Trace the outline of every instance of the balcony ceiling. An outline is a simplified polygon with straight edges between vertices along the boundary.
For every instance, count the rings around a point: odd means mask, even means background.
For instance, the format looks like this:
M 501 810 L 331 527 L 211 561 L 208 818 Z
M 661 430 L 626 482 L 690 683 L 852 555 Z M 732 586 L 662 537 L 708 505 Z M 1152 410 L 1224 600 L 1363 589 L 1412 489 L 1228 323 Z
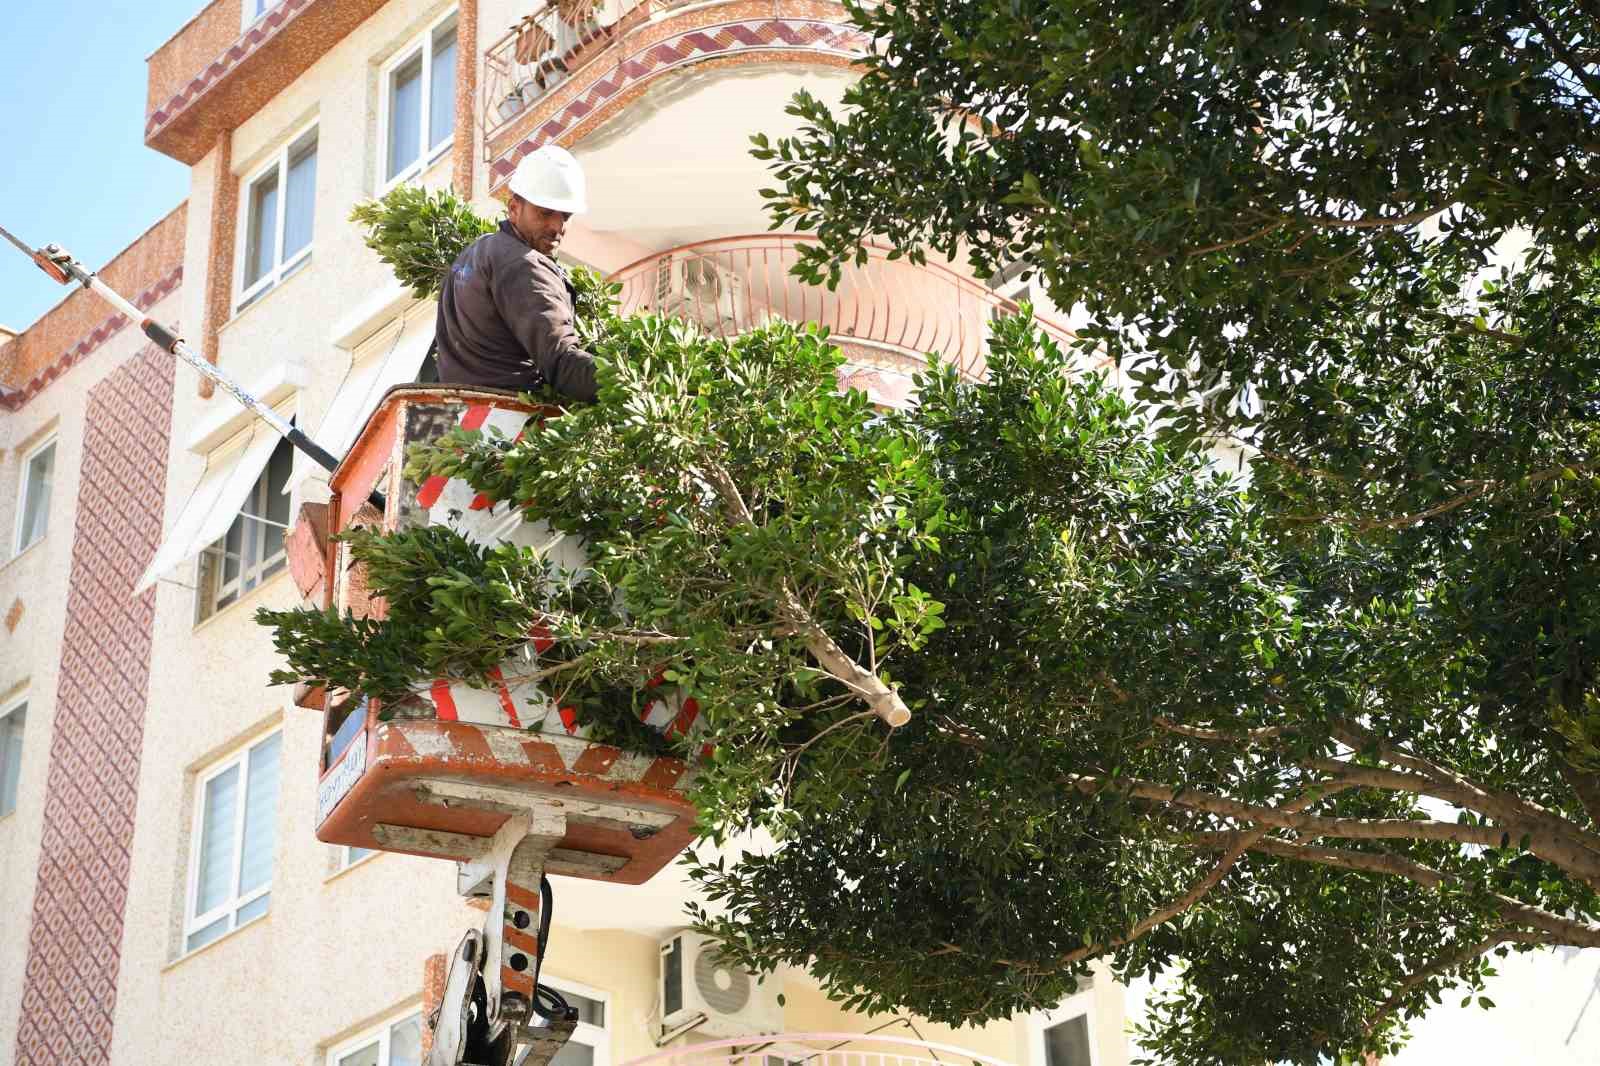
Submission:
M 600 235 L 614 234 L 655 251 L 725 235 L 766 231 L 768 224 L 758 191 L 771 180 L 763 164 L 749 155 L 751 133 L 762 132 L 775 137 L 795 132 L 801 123 L 783 109 L 801 87 L 834 106 L 855 76 L 829 67 L 763 67 L 754 73 L 715 71 L 685 79 L 673 88 L 649 94 L 622 115 L 574 146 L 589 179 L 591 211 L 585 222 Z

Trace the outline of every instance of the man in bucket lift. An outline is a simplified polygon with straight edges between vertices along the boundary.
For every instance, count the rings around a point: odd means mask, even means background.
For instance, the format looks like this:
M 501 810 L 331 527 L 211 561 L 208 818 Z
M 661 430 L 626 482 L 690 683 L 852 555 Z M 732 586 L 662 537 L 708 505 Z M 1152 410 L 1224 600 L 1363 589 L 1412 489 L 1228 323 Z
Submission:
M 545 145 L 521 160 L 510 180 L 507 216 L 496 231 L 479 238 L 457 258 L 439 296 L 436 330 L 438 379 L 441 383 L 477 385 L 528 391 L 548 383 L 564 396 L 592 402 L 597 394 L 593 356 L 580 348 L 574 329 L 575 289 L 554 256 L 569 217 L 587 210 L 585 177 L 575 157 L 559 146 Z

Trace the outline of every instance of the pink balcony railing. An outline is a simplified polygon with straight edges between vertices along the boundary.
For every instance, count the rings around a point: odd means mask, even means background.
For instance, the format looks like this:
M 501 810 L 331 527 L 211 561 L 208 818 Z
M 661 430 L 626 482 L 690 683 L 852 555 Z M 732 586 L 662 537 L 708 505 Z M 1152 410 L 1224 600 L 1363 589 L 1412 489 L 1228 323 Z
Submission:
M 1005 1061 L 955 1046 L 895 1035 L 875 1035 L 807 1032 L 743 1037 L 673 1048 L 628 1062 L 623 1066 L 1009 1066 Z
M 789 272 L 799 259 L 799 247 L 813 239 L 805 236 L 768 234 L 714 239 L 664 251 L 639 260 L 614 273 L 609 280 L 622 284 L 620 299 L 625 314 L 648 310 L 691 319 L 713 334 L 729 337 L 776 319 L 825 325 L 853 364 L 879 367 L 905 375 L 922 368 L 927 353 L 936 353 L 970 377 L 982 376 L 990 324 L 998 317 L 1018 312 L 1018 305 L 991 292 L 986 286 L 939 264 L 915 265 L 904 259 L 890 259 L 888 249 L 868 245 L 866 263 L 847 265 L 835 290 L 802 283 Z M 1063 345 L 1071 339 L 1070 332 L 1055 322 L 1039 320 L 1040 327 Z

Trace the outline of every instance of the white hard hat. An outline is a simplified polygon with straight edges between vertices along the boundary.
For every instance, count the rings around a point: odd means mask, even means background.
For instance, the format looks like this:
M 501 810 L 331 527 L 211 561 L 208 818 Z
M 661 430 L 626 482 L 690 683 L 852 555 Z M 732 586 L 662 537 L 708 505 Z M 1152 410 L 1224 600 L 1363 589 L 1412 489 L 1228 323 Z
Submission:
M 509 191 L 530 203 L 550 210 L 579 214 L 587 211 L 586 181 L 579 163 L 571 153 L 559 146 L 546 144 L 520 160 L 508 184 Z

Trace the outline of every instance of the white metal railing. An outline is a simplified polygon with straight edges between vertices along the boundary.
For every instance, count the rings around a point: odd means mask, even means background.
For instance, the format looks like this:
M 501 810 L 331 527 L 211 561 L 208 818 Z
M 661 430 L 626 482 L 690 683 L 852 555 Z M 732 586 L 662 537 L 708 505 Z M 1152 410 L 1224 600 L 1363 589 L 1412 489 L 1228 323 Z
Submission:
M 764 234 L 713 239 L 654 253 L 614 272 L 608 280 L 621 284 L 620 302 L 623 313 L 650 311 L 691 319 L 716 336 L 731 337 L 775 319 L 822 324 L 849 355 L 866 350 L 883 354 L 880 364 L 920 370 L 925 354 L 933 351 L 971 377 L 982 376 L 992 320 L 1018 311 L 1018 305 L 940 263 L 917 265 L 873 244 L 866 247 L 866 262 L 847 264 L 835 289 L 805 284 L 791 274 L 801 246 L 816 239 L 805 235 Z M 1047 319 L 1037 319 L 1039 328 L 1063 345 L 1073 338 L 1067 328 Z
M 898 1036 L 829 1032 L 804 1032 L 735 1038 L 672 1048 L 633 1060 L 622 1066 L 969 1066 L 1012 1066 L 1004 1060 L 951 1045 Z

